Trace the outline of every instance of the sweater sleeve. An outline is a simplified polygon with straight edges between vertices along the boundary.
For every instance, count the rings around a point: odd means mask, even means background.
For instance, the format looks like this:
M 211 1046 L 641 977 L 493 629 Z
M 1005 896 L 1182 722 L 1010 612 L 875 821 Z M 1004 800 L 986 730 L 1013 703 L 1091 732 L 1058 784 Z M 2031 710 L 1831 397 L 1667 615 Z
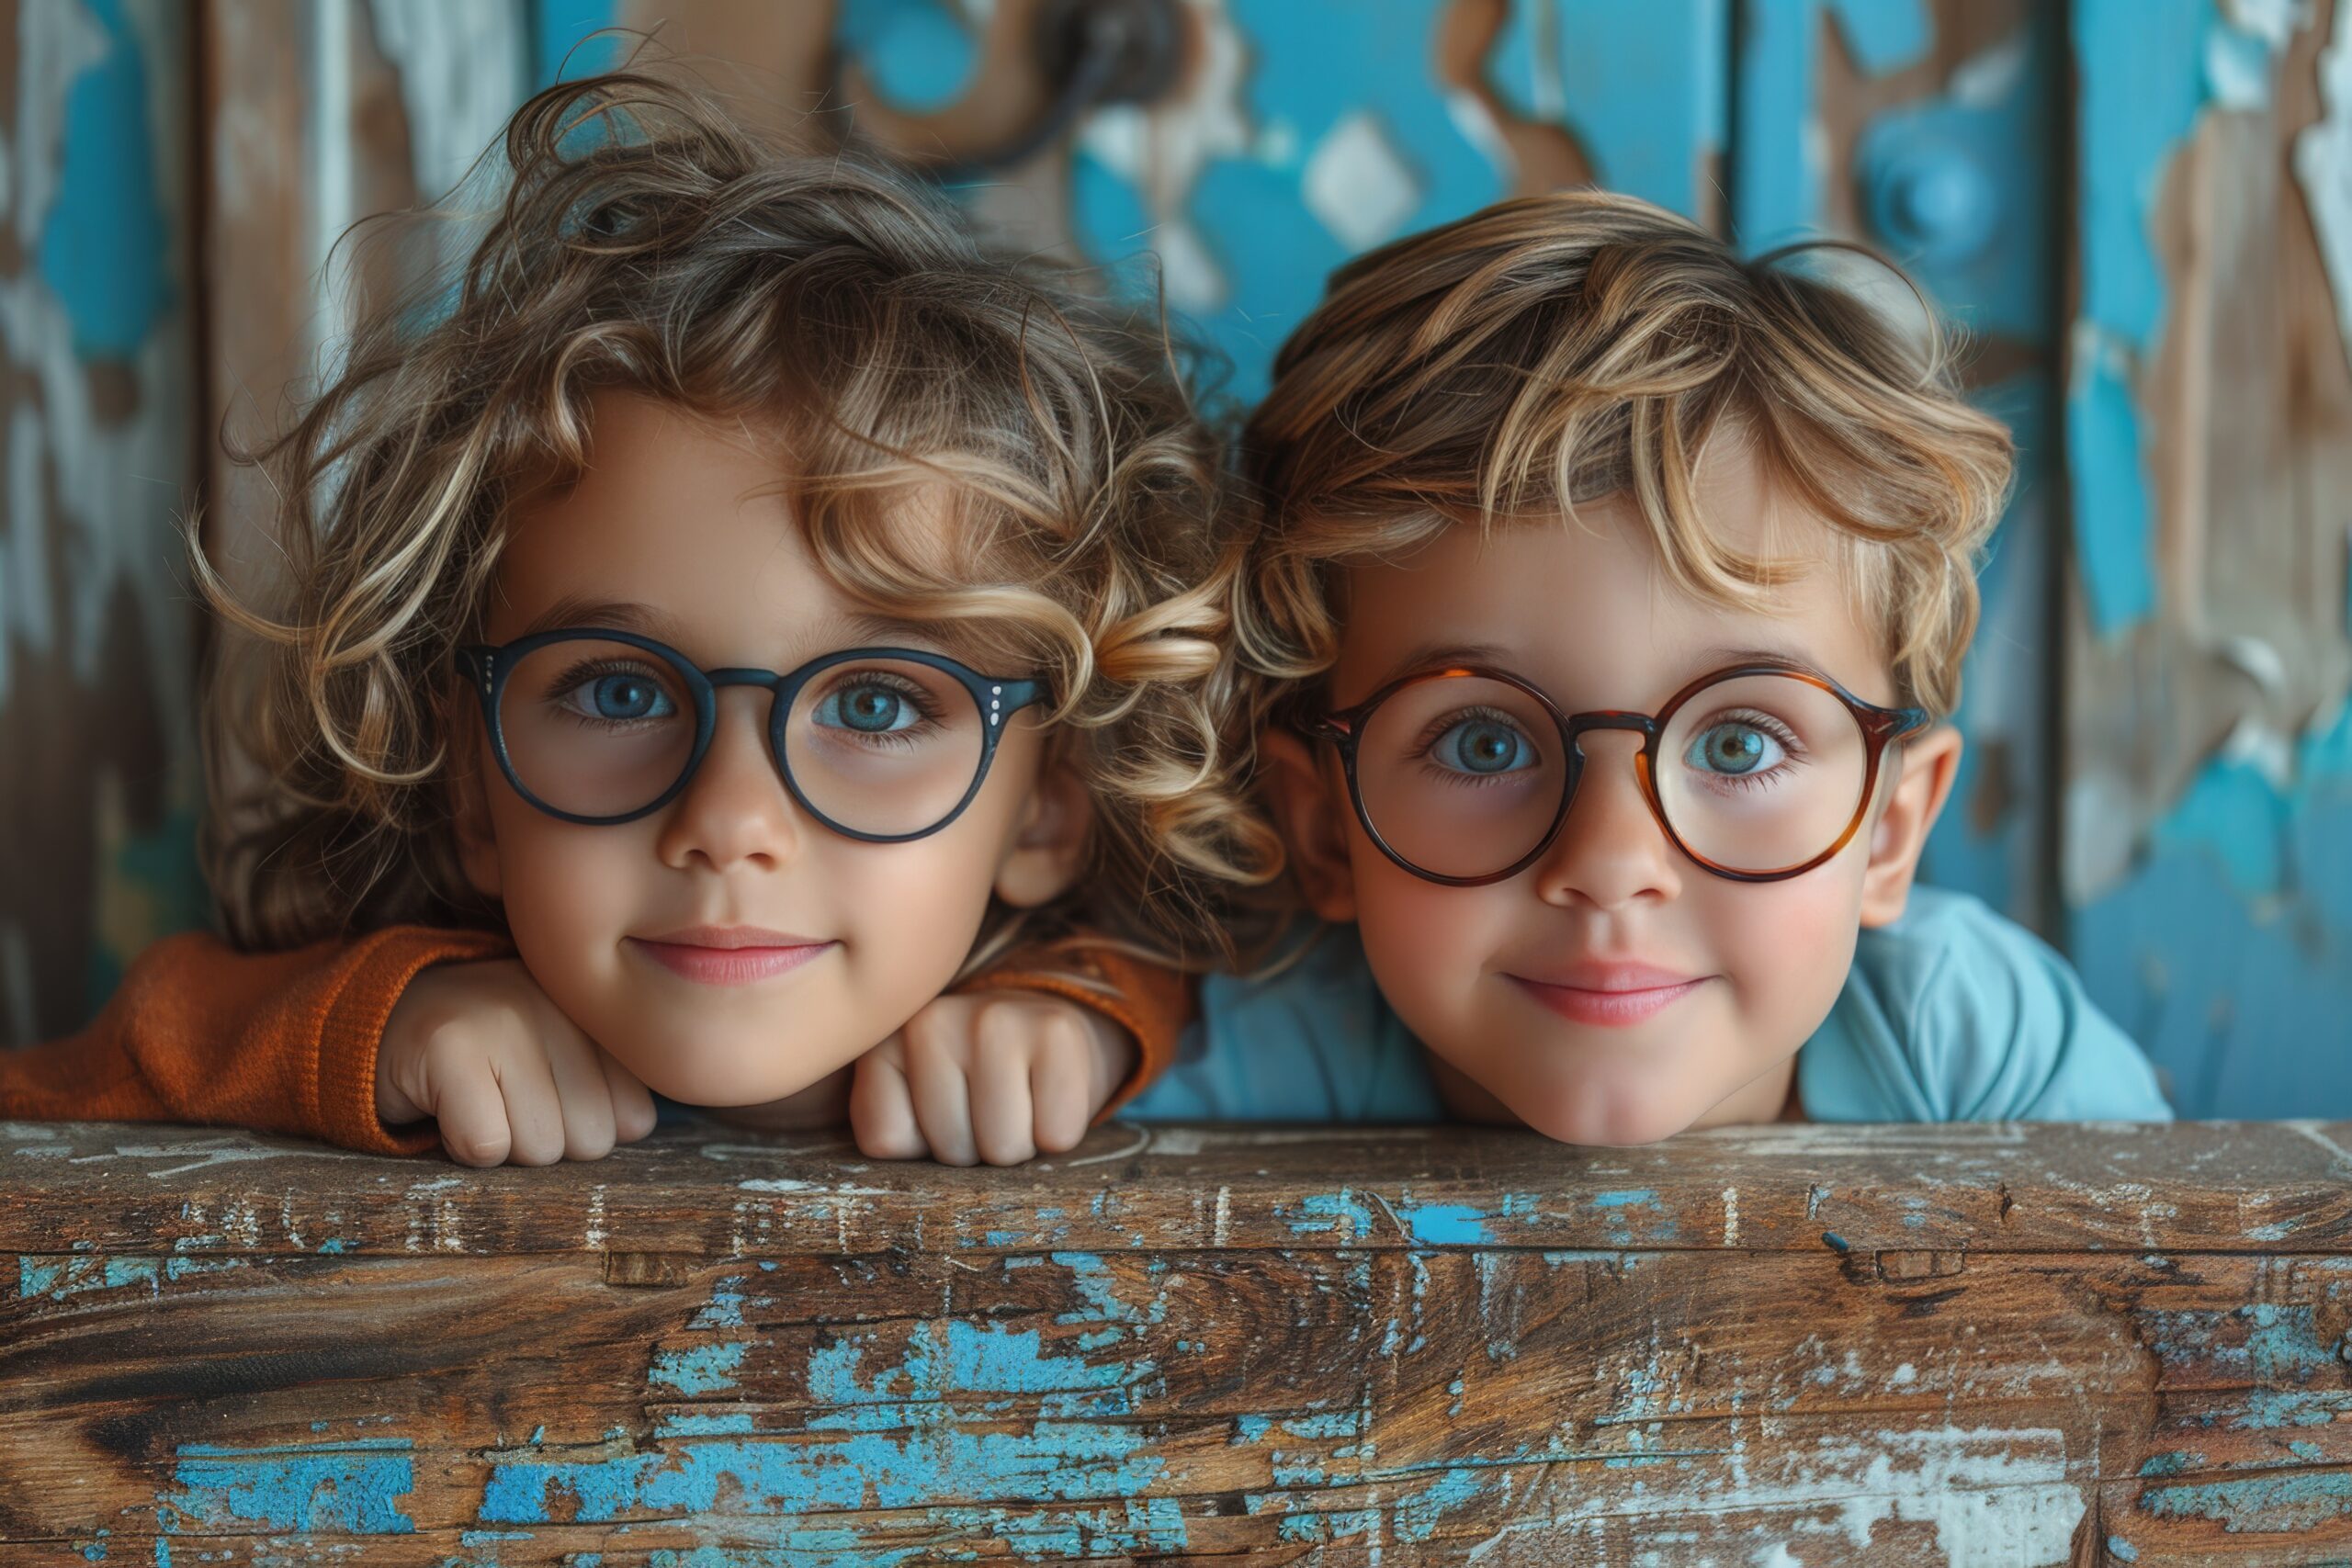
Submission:
M 1195 1010 L 1190 976 L 1081 935 L 1044 946 L 1019 950 L 994 967 L 968 978 L 955 989 L 964 993 L 994 989 L 1022 989 L 1059 996 L 1110 1020 L 1133 1035 L 1137 1046 L 1136 1063 L 1094 1119 L 1100 1123 L 1161 1077 L 1176 1060 L 1179 1042 Z
M 376 1155 L 426 1153 L 438 1143 L 435 1122 L 387 1127 L 375 1113 L 376 1061 L 385 1023 L 408 981 L 430 964 L 505 956 L 512 945 L 495 933 L 405 926 L 278 953 L 240 953 L 209 933 L 185 933 L 156 943 L 139 958 L 98 1018 L 76 1035 L 0 1055 L 0 1116 L 36 1120 L 123 1120 L 226 1124 L 322 1140 Z

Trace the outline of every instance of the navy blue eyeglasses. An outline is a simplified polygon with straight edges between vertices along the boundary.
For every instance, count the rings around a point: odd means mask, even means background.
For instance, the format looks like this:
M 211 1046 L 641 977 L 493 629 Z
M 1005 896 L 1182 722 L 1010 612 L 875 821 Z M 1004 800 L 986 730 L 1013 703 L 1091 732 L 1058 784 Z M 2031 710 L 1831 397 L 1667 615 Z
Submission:
M 1043 682 L 987 677 L 942 654 L 897 648 L 857 648 L 825 654 L 786 673 L 750 668 L 702 669 L 663 643 L 624 631 L 583 627 L 551 630 L 499 646 L 469 645 L 458 649 L 458 664 L 479 694 L 499 767 L 520 795 L 549 817 L 587 825 L 623 824 L 662 809 L 683 792 L 708 750 L 716 728 L 718 687 L 751 684 L 771 692 L 768 740 L 786 787 L 800 807 L 836 833 L 862 841 L 894 842 L 927 837 L 952 823 L 980 790 L 1009 716 L 1046 699 Z

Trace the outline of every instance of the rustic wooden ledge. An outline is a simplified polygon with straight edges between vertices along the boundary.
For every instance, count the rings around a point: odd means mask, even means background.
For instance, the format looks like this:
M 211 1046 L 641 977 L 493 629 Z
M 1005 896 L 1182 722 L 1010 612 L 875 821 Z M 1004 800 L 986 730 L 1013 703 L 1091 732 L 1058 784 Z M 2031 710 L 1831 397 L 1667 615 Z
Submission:
M 1104 1128 L 1073 1156 L 999 1173 L 860 1161 L 844 1143 L 672 1129 L 597 1164 L 482 1172 L 211 1131 L 0 1122 L 0 1245 L 18 1256 L 0 1318 L 0 1540 L 45 1561 L 881 1565 L 954 1561 L 1214 1557 L 1239 1562 L 2304 1563 L 2352 1554 L 2352 1124 L 1749 1128 L 1636 1151 L 1585 1151 L 1474 1130 Z

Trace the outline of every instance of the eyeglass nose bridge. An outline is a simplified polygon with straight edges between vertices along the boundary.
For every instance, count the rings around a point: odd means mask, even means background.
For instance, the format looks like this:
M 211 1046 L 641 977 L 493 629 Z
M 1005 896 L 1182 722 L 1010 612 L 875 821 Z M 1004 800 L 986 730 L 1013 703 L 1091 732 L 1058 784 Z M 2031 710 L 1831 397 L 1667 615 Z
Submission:
M 1642 739 L 1632 757 L 1637 788 L 1653 818 L 1670 843 L 1679 844 L 1679 837 L 1668 821 L 1653 784 L 1651 758 L 1663 731 L 1656 716 L 1627 710 L 1595 710 L 1556 716 L 1565 743 L 1566 766 L 1560 802 L 1553 821 L 1541 844 L 1528 857 L 1531 861 L 1549 852 L 1563 831 L 1579 794 L 1589 761 L 1582 745 L 1583 735 L 1596 730 L 1633 733 Z

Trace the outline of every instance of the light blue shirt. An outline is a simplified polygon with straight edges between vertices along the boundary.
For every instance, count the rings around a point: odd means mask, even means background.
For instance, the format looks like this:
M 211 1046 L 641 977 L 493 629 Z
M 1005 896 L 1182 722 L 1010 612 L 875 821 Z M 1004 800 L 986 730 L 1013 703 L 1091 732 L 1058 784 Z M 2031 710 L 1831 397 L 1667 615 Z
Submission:
M 1970 896 L 1917 886 L 1903 916 L 1890 926 L 1860 931 L 1849 979 L 1828 1017 L 1798 1053 L 1797 1082 L 1806 1118 L 1815 1122 L 1935 1122 L 1996 1120 L 2171 1120 L 2148 1059 L 2089 999 L 2071 966 L 2047 944 Z M 1207 1120 L 1409 1123 L 1444 1120 L 1444 1111 L 1419 1044 L 1381 998 L 1352 928 L 1327 931 L 1295 965 L 1263 981 L 1213 976 L 1202 985 L 1201 1016 L 1185 1034 L 1176 1066 L 1120 1113 L 1139 1121 Z

